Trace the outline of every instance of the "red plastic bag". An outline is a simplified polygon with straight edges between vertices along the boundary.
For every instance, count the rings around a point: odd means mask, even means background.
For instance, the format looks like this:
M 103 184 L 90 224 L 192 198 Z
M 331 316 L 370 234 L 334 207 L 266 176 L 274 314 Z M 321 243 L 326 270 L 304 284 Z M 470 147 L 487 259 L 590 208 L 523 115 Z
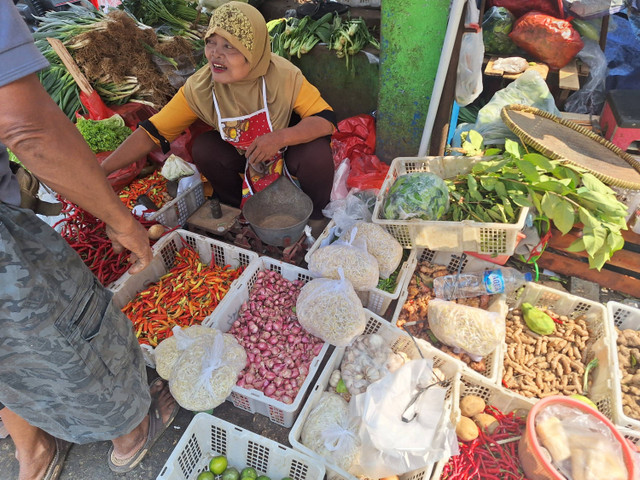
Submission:
M 136 162 L 130 164 L 109 174 L 107 178 L 112 187 L 116 193 L 129 184 L 140 174 L 146 163 L 146 158 L 143 157 Z M 108 152 L 103 152 L 96 154 L 97 160 L 101 165 L 112 152 Z
M 536 12 L 530 12 L 515 21 L 512 32 L 508 35 L 516 45 L 524 50 L 553 69 L 559 69 L 565 66 L 584 46 L 579 34 L 569 22 Z
M 564 19 L 564 10 L 562 0 L 489 0 L 488 6 L 504 7 L 508 10 L 517 18 L 522 16 L 529 12 L 534 11 L 546 14 L 560 19 Z
M 184 133 L 171 142 L 169 152 L 164 153 L 160 150 L 155 150 L 148 155 L 149 160 L 162 165 L 167 158 L 173 153 L 177 156 L 190 163 L 194 163 L 191 154 L 194 141 L 200 134 L 213 129 L 213 128 L 200 120 L 196 120 Z
M 361 190 L 372 189 L 379 189 L 382 185 L 386 176 L 389 166 L 379 160 L 374 153 L 376 141 L 375 128 L 375 119 L 370 115 L 363 114 L 345 119 L 338 123 L 338 129 L 332 136 L 332 145 L 334 164 L 336 168 L 347 158 L 350 162 L 350 170 L 346 185 L 351 188 L 357 188 Z

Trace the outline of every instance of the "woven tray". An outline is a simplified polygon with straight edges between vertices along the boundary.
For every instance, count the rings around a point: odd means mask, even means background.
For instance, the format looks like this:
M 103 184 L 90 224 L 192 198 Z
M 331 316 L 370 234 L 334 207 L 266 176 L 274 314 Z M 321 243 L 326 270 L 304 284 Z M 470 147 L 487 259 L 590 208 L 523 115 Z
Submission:
M 505 124 L 526 144 L 552 159 L 562 159 L 586 169 L 606 184 L 629 189 L 640 189 L 640 162 L 607 140 L 584 127 L 539 109 L 523 105 L 508 105 L 502 109 L 501 116 Z

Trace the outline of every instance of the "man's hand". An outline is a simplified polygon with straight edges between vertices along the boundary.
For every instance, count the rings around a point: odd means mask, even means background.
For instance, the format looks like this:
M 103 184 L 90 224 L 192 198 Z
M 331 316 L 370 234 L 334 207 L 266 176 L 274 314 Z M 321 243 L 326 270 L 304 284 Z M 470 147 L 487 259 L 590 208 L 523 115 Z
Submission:
M 137 221 L 131 216 L 131 221 L 126 225 L 114 225 L 116 226 L 107 225 L 106 232 L 113 245 L 113 249 L 117 253 L 121 252 L 124 248 L 128 249 L 131 253 L 129 261 L 132 263 L 129 273 L 134 274 L 140 272 L 151 262 L 153 255 L 149 244 L 149 240 L 146 229 Z
M 282 141 L 282 130 L 269 133 L 256 138 L 246 151 L 245 156 L 251 165 L 255 165 L 262 162 L 268 162 L 277 154 L 279 150 L 285 146 Z

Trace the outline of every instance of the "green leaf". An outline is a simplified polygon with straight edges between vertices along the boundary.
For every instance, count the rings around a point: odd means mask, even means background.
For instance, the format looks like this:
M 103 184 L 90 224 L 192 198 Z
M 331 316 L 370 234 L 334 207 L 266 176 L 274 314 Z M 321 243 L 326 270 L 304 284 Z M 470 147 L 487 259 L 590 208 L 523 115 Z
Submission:
M 474 130 L 470 130 L 467 137 L 467 141 L 470 142 L 473 147 L 477 150 L 482 150 L 483 148 L 483 138 L 481 134 Z
M 517 159 L 521 158 L 519 143 L 509 139 L 505 139 L 505 152 L 509 154 L 513 157 Z
M 489 148 L 485 150 L 484 155 L 486 156 L 490 156 L 499 155 L 502 151 L 501 149 L 495 148 Z
M 572 193 L 572 190 L 560 182 L 556 180 L 551 180 L 547 181 L 543 181 L 535 184 L 534 186 L 536 189 L 554 192 L 563 195 L 567 194 Z
M 559 197 L 553 206 L 553 217 L 550 216 L 558 229 L 564 234 L 568 233 L 572 229 L 575 222 L 575 215 L 573 207 L 570 202 Z
M 573 253 L 585 251 L 585 247 L 584 242 L 582 238 L 578 238 L 568 246 L 565 250 L 568 252 L 573 252 Z
M 524 160 L 517 160 L 516 163 L 517 168 L 522 172 L 526 180 L 530 183 L 534 183 L 539 182 L 540 176 L 534 164 Z
M 514 204 L 521 207 L 531 207 L 533 206 L 533 202 L 527 197 L 518 195 L 511 195 L 511 199 Z
M 478 192 L 477 186 L 477 182 L 474 176 L 470 174 L 466 176 L 469 193 L 471 197 L 472 198 L 476 200 L 481 201 L 483 200 L 483 196 Z
M 609 215 L 613 215 L 620 214 L 625 217 L 627 211 L 626 207 L 613 196 L 594 191 L 578 189 L 580 192 L 580 200 L 582 201 L 593 202 L 600 211 Z
M 589 211 L 582 207 L 579 207 L 578 211 L 579 215 L 580 222 L 581 222 L 587 227 L 594 228 L 600 225 L 601 222 L 589 212 Z
M 611 188 L 606 185 L 591 173 L 586 173 L 582 175 L 582 182 L 584 186 L 595 192 L 611 195 L 615 195 L 615 192 Z
M 588 254 L 594 256 L 600 249 L 605 243 L 606 238 L 607 234 L 607 229 L 600 227 L 596 227 L 592 229 L 585 228 L 583 231 L 583 238 L 586 250 Z
M 545 193 L 542 197 L 541 203 L 542 213 L 553 220 L 554 213 L 556 205 L 560 199 L 556 196 L 548 193 Z
M 536 153 L 528 153 L 523 156 L 521 160 L 529 162 L 543 170 L 548 172 L 552 172 L 555 168 L 551 161 L 546 157 L 540 154 Z
M 490 192 L 494 190 L 495 186 L 498 181 L 495 177 L 483 177 L 480 179 L 480 183 L 483 188 Z
M 513 208 L 511 202 L 509 198 L 503 198 L 503 204 L 504 210 L 507 216 L 510 220 L 515 218 L 515 216 Z
M 611 253 L 621 250 L 624 246 L 624 240 L 623 236 L 619 233 L 610 232 L 607 238 L 607 244 Z
M 504 184 L 501 182 L 497 182 L 495 185 L 495 191 L 498 196 L 502 198 L 506 198 L 509 196 L 506 189 Z
M 610 254 L 604 249 L 602 249 L 597 251 L 594 255 L 589 257 L 589 264 L 590 268 L 595 268 L 593 269 L 601 270 L 604 265 L 610 258 Z

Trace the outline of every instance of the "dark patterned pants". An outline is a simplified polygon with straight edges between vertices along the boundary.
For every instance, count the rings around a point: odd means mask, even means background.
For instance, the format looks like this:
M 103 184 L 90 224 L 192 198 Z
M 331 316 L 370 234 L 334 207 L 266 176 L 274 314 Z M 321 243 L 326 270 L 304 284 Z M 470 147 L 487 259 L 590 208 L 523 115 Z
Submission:
M 77 443 L 109 440 L 128 433 L 140 423 L 148 411 L 150 400 L 144 361 L 130 322 L 111 302 L 112 293 L 102 287 L 94 276 L 64 239 L 30 211 L 0 203 L 0 402 L 32 424 L 57 437 Z

